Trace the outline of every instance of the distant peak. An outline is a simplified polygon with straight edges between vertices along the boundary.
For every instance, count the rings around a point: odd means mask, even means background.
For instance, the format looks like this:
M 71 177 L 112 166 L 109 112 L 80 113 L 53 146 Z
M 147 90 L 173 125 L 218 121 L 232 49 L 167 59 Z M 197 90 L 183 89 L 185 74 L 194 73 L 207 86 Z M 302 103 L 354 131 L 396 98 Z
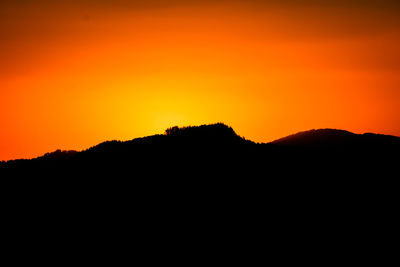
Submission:
M 271 142 L 276 144 L 295 145 L 302 145 L 314 143 L 325 143 L 335 141 L 335 142 L 339 141 L 341 142 L 351 140 L 358 135 L 348 131 L 337 129 L 326 128 L 324 129 L 314 129 L 297 133 Z
M 355 135 L 354 133 L 344 130 L 339 129 L 327 128 L 324 128 L 320 129 L 314 129 L 297 133 L 290 136 L 308 135 Z

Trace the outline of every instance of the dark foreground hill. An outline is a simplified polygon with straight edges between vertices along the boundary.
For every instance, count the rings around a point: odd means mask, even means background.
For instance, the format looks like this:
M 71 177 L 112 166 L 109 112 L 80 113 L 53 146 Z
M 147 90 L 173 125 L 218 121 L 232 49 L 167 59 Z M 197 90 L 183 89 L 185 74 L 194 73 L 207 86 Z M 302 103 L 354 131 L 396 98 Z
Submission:
M 1 164 L 0 173 L 2 185 L 4 230 L 12 235 L 11 244 L 27 239 L 33 241 L 28 247 L 35 247 L 38 240 L 52 244 L 61 243 L 88 253 L 89 247 L 108 255 L 113 250 L 124 251 L 133 249 L 150 260 L 156 257 L 169 260 L 174 255 L 181 260 L 186 256 L 192 262 L 210 262 L 210 256 L 245 265 L 259 263 L 266 255 L 282 262 L 332 263 L 359 262 L 363 259 L 380 264 L 387 256 L 381 256 L 380 251 L 391 251 L 387 237 L 391 237 L 397 226 L 395 218 L 397 214 L 400 138 L 396 137 L 370 134 L 358 135 L 338 130 L 314 130 L 297 134 L 266 144 L 257 144 L 240 137 L 228 126 L 220 124 L 170 129 L 163 135 L 155 135 L 124 142 L 116 141 L 105 142 L 81 152 L 69 151 L 57 151 L 32 160 L 16 160 Z
M 356 134 L 341 130 L 329 129 L 321 129 L 302 132 L 265 144 L 257 144 L 237 135 L 233 129 L 221 123 L 193 127 L 174 127 L 167 129 L 164 135 L 155 135 L 123 142 L 119 141 L 111 141 L 105 142 L 81 152 L 71 151 L 56 151 L 32 160 L 13 160 L 0 165 L 2 169 L 38 171 L 57 171 L 61 174 L 67 172 L 73 172 L 77 175 L 87 173 L 106 172 L 113 175 L 123 174 L 125 176 L 139 177 L 155 175 L 164 177 L 195 176 L 200 175 L 204 177 L 235 175 L 266 177 L 273 175 L 318 175 L 325 176 L 336 175 L 342 171 L 341 175 L 354 175 L 358 173 L 374 171 L 383 175 L 396 166 L 399 159 L 400 145 L 400 137 L 372 134 Z

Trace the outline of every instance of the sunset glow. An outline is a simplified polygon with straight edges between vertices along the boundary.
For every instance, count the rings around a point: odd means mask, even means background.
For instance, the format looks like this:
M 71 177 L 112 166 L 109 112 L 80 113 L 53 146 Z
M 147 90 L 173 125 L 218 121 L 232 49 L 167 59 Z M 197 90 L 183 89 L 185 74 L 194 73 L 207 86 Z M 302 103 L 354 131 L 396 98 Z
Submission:
M 134 1 L 81 1 L 1 1 L 0 9 L 0 160 L 35 157 L 57 149 L 81 150 L 107 140 L 125 140 L 163 132 L 167 127 L 222 122 L 228 124 L 240 135 L 257 142 L 267 142 L 300 131 L 316 128 L 338 128 L 358 133 L 373 132 L 400 136 L 400 6 L 394 1 L 306 1 L 173 1 L 149 0 L 145 4 Z

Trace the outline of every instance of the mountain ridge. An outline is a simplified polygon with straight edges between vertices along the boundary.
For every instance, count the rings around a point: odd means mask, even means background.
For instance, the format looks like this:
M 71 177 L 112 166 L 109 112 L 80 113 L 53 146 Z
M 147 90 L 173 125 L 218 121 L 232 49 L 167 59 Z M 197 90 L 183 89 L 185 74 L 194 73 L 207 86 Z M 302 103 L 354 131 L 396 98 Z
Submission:
M 295 134 L 284 137 L 271 142 L 273 144 L 288 146 L 316 148 L 338 148 L 339 145 L 342 149 L 348 146 L 356 146 L 360 148 L 365 145 L 378 147 L 379 146 L 383 146 L 398 145 L 400 137 L 389 135 L 370 133 L 357 134 L 345 130 L 328 128 L 322 129 L 315 129 L 299 132 Z
M 35 160 L 48 160 L 55 159 L 59 160 L 72 158 L 80 153 L 91 153 L 94 151 L 99 151 L 106 150 L 111 147 L 139 145 L 159 145 L 164 142 L 181 143 L 189 143 L 192 145 L 205 146 L 215 146 L 246 145 L 277 146 L 297 148 L 326 149 L 331 149 L 344 148 L 348 146 L 372 145 L 377 146 L 382 145 L 386 146 L 393 145 L 398 147 L 400 143 L 400 137 L 389 135 L 370 133 L 357 134 L 345 130 L 329 128 L 314 129 L 303 131 L 266 143 L 257 143 L 240 136 L 234 131 L 232 127 L 222 123 L 216 123 L 214 124 L 205 124 L 197 126 L 188 126 L 182 127 L 174 126 L 166 129 L 164 134 L 159 134 L 136 138 L 130 140 L 124 141 L 115 140 L 105 141 L 81 151 L 71 150 L 57 150 L 32 159 L 14 159 L 6 161 L 0 161 L 1 164 L 6 164 L 11 162 Z
M 138 196 L 137 203 L 148 201 L 157 206 L 173 198 L 178 203 L 184 205 L 186 210 L 191 209 L 191 203 L 201 203 L 208 202 L 211 209 L 219 213 L 227 202 L 234 200 L 233 207 L 241 206 L 246 210 L 257 202 L 254 209 L 258 214 L 264 207 L 265 202 L 273 205 L 278 201 L 277 207 L 291 208 L 301 200 L 299 210 L 303 209 L 305 205 L 317 205 L 319 211 L 338 201 L 342 201 L 344 207 L 350 210 L 348 203 L 360 199 L 386 199 L 397 195 L 389 190 L 397 190 L 397 186 L 386 186 L 397 183 L 398 166 L 400 161 L 400 137 L 361 135 L 333 130 L 304 133 L 297 136 L 299 144 L 304 144 L 303 138 L 309 143 L 309 135 L 335 133 L 359 140 L 368 149 L 360 149 L 359 145 L 343 146 L 336 150 L 337 144 L 328 147 L 287 145 L 279 142 L 255 143 L 239 136 L 227 125 L 209 126 L 199 127 L 186 127 L 180 132 L 179 128 L 173 128 L 169 133 L 149 136 L 126 141 L 107 141 L 82 151 L 57 151 L 32 160 L 14 160 L 0 165 L 0 177 L 25 177 L 21 179 L 2 179 L 22 186 L 24 195 L 53 194 L 46 201 L 62 196 L 63 201 L 71 201 L 78 194 L 84 199 L 94 200 L 99 199 L 104 200 L 104 206 L 109 203 L 121 199 L 124 212 L 130 209 L 129 204 Z M 370 141 L 384 138 L 384 142 Z M 216 207 L 213 203 L 221 203 L 221 207 Z

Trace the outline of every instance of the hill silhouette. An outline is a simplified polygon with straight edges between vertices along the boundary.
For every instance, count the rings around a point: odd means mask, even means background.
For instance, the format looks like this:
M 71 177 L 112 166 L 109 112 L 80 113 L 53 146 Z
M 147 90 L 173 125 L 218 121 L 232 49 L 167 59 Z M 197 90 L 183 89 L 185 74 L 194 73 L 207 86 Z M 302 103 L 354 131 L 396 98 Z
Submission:
M 174 169 L 177 176 L 195 170 L 199 173 L 218 174 L 227 173 L 249 175 L 268 170 L 270 174 L 276 173 L 297 172 L 308 170 L 308 174 L 334 166 L 335 171 L 347 169 L 345 173 L 372 166 L 387 166 L 391 167 L 398 158 L 400 147 L 400 137 L 375 134 L 355 134 L 347 131 L 334 129 L 321 129 L 302 132 L 279 139 L 269 143 L 255 143 L 237 135 L 232 128 L 222 123 L 217 124 L 183 127 L 172 127 L 167 129 L 164 134 L 138 138 L 128 141 L 108 141 L 80 152 L 59 150 L 31 160 L 14 160 L 1 163 L 1 169 L 30 170 L 36 170 L 57 169 L 66 172 L 73 170 L 77 173 L 84 171 L 108 171 L 124 173 L 128 170 L 134 170 L 138 172 L 146 171 L 150 174 L 167 175 L 164 171 Z
M 355 134 L 344 130 L 332 129 L 316 129 L 318 130 L 313 130 L 302 132 L 279 139 L 272 142 L 274 144 L 281 146 L 293 147 L 307 149 L 334 151 L 341 150 L 346 151 L 353 150 L 361 152 L 361 151 L 376 150 L 394 150 L 399 149 L 399 137 L 387 135 L 369 133 L 361 134 Z
M 66 236 L 77 238 L 84 236 L 93 240 L 104 239 L 103 232 L 113 232 L 112 236 L 126 237 L 132 234 L 144 244 L 153 240 L 185 240 L 190 236 L 198 246 L 210 245 L 210 240 L 221 239 L 230 247 L 233 241 L 256 245 L 262 240 L 270 240 L 274 246 L 282 247 L 288 240 L 301 250 L 306 243 L 318 244 L 312 250 L 321 255 L 325 255 L 327 248 L 343 247 L 354 253 L 355 242 L 343 242 L 350 237 L 357 242 L 357 249 L 366 250 L 371 242 L 383 243 L 376 239 L 373 233 L 379 229 L 379 235 L 390 235 L 391 215 L 396 208 L 400 137 L 369 134 L 359 135 L 344 131 L 331 129 L 315 130 L 300 133 L 265 144 L 258 144 L 237 135 L 232 128 L 220 123 L 193 127 L 173 127 L 166 130 L 165 134 L 139 138 L 128 141 L 108 141 L 80 152 L 59 150 L 31 160 L 14 160 L 1 163 L 0 177 L 13 185 L 3 185 L 7 201 L 7 218 L 13 218 L 11 228 L 26 229 L 41 229 L 52 234 L 62 229 Z

